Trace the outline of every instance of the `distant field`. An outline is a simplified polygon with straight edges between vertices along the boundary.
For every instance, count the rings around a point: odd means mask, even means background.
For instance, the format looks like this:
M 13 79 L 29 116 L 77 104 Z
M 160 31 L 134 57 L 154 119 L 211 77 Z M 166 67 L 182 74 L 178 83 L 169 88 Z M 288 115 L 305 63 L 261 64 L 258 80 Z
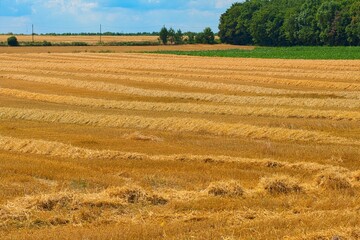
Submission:
M 252 51 L 237 49 L 218 50 L 194 51 L 161 51 L 157 53 L 196 56 L 219 57 L 226 57 L 249 58 L 266 58 L 289 59 L 360 59 L 360 47 L 255 47 L 257 48 L 250 50 Z
M 100 36 L 59 36 L 39 35 L 35 35 L 34 38 L 35 41 L 61 42 L 85 42 L 90 44 L 94 44 L 100 41 Z M 135 42 L 152 41 L 157 42 L 158 36 L 102 36 L 102 41 L 105 42 Z M 32 41 L 32 36 L 30 35 L 16 35 L 18 41 L 23 41 L 27 42 Z M 0 42 L 2 41 L 6 41 L 7 39 L 10 35 L 0 35 Z
M 224 44 L 209 45 L 195 44 L 189 45 L 173 45 L 145 46 L 57 46 L 35 47 L 10 47 L 6 46 L 0 47 L 0 53 L 17 53 L 21 54 L 26 53 L 77 53 L 81 52 L 106 53 L 113 53 L 136 52 L 146 52 L 169 51 L 194 51 L 199 50 L 203 51 L 212 50 L 221 50 L 238 48 L 239 49 L 253 49 L 253 47 L 243 46 L 236 46 Z
M 8 49 L 22 52 L 0 55 L 0 239 L 91 239 L 227 239 L 360 239 L 360 60 L 296 60 L 201 57 L 136 53 L 54 53 L 56 48 L 39 48 L 53 53 L 37 53 L 38 48 L 8 48 L 0 50 Z M 189 47 L 205 49 L 210 46 L 195 45 Z M 211 47 L 228 47 L 226 44 Z

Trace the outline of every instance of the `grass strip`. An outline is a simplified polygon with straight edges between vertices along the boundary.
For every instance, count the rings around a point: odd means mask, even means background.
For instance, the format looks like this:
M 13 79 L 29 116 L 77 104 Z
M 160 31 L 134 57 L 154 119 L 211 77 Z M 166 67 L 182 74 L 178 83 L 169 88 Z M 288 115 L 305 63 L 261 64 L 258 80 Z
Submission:
M 147 52 L 149 53 L 166 54 L 185 55 L 192 56 L 215 57 L 247 58 L 291 59 L 310 59 L 314 60 L 319 59 L 319 60 L 323 59 L 326 60 L 330 59 L 343 60 L 349 60 L 360 59 L 360 47 L 329 47 L 325 46 L 317 47 L 257 47 L 252 50 L 232 49 L 226 50 L 184 51 L 163 51 Z

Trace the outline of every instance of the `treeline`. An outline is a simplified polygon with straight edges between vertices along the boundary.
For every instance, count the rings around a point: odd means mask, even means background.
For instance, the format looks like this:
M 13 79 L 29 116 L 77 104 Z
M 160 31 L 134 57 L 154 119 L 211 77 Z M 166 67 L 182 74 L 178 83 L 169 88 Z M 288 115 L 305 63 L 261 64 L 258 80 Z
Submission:
M 23 41 L 19 42 L 15 36 L 10 36 L 7 40 L 6 42 L 0 42 L 0 46 L 38 46 L 36 47 L 43 46 L 155 46 L 160 45 L 160 43 L 156 41 L 134 41 L 118 42 L 114 41 L 110 42 L 102 42 L 92 43 L 75 41 L 73 42 L 60 42 L 38 41 Z
M 360 0 L 246 0 L 245 2 L 233 4 L 220 18 L 219 30 L 219 36 L 222 42 L 226 43 L 244 45 L 254 44 L 268 46 L 282 46 L 307 45 L 352 46 L 360 45 Z
M 169 44 L 173 45 L 174 43 L 175 45 L 182 44 L 215 44 L 215 35 L 213 31 L 209 27 L 205 28 L 202 32 L 197 33 L 193 32 L 187 32 L 183 33 L 180 29 L 176 31 L 172 28 L 168 29 L 165 26 L 160 30 L 159 35 L 159 40 L 162 44 L 166 45 Z
M 110 32 L 109 31 L 101 33 L 101 35 L 106 36 L 158 36 L 159 33 L 157 32 L 144 32 L 132 33 L 128 33 Z M 41 34 L 39 35 L 44 35 L 61 36 L 93 36 L 100 35 L 100 33 L 99 32 L 95 33 L 87 32 L 84 32 L 80 33 L 50 33 Z
M 43 33 L 37 34 L 39 33 L 34 33 L 34 35 L 45 36 L 98 36 L 101 34 L 98 31 L 97 33 L 93 32 L 81 32 L 79 33 Z M 145 32 L 129 33 L 109 32 L 104 32 L 100 35 L 107 36 L 158 36 L 159 34 L 159 32 Z M 0 35 L 17 35 L 21 36 L 22 35 L 30 35 L 28 34 L 15 34 L 11 32 L 7 33 L 0 33 Z

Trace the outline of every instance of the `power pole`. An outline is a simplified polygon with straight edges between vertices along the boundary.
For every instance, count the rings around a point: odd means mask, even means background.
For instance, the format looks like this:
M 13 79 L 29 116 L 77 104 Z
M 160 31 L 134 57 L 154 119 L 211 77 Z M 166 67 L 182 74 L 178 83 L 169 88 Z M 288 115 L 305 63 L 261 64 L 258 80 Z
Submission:
M 32 42 L 34 42 L 34 25 L 32 23 Z
M 102 42 L 102 25 L 100 23 L 100 45 Z

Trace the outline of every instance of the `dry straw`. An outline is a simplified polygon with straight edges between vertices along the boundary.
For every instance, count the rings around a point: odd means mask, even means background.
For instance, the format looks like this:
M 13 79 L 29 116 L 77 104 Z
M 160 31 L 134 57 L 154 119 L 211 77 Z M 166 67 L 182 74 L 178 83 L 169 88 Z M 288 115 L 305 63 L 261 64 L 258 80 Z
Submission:
M 234 180 L 230 180 L 228 181 L 212 182 L 208 187 L 206 190 L 206 191 L 209 195 L 218 196 L 238 197 L 240 197 L 244 195 L 244 191 L 240 183 Z
M 198 113 L 200 114 L 222 114 L 231 115 L 254 116 L 271 117 L 269 116 L 291 118 L 315 118 L 337 120 L 347 119 L 346 120 L 360 121 L 360 112 L 354 111 L 332 110 L 317 110 L 296 108 L 276 107 L 262 107 L 236 106 L 199 104 L 191 103 L 166 103 L 150 102 L 128 101 L 119 101 L 90 98 L 85 98 L 70 96 L 36 93 L 14 89 L 0 88 L 0 95 L 10 96 L 30 100 L 47 102 L 64 104 L 78 106 L 99 107 L 109 109 L 135 110 L 168 112 Z
M 66 212 L 68 217 L 60 219 L 55 219 L 58 217 L 42 219 L 42 222 L 47 225 L 81 224 L 95 221 L 103 216 L 100 214 L 92 214 L 90 218 L 82 215 L 84 210 L 94 211 L 97 212 L 107 210 L 120 212 L 130 204 L 161 205 L 167 204 L 168 200 L 162 197 L 149 192 L 138 186 L 134 185 L 119 187 L 112 187 L 100 192 L 90 193 L 82 193 L 71 191 L 65 191 L 54 193 L 20 197 L 4 205 L 0 206 L 0 227 L 3 226 L 15 225 L 19 226 L 24 225 L 34 225 L 35 221 L 40 218 L 44 218 L 44 212 L 50 212 L 55 215 L 62 212 Z
M 204 133 L 212 135 L 241 137 L 255 139 L 269 139 L 277 141 L 285 141 L 313 142 L 329 144 L 360 145 L 359 141 L 331 135 L 331 134 L 318 131 L 301 130 L 297 130 L 275 127 L 262 127 L 239 123 L 235 124 L 225 123 L 193 118 L 180 118 L 176 117 L 162 118 L 153 118 L 136 116 L 116 115 L 91 114 L 73 111 L 58 111 L 35 109 L 5 108 L 0 108 L 0 119 L 5 119 L 24 120 L 45 122 L 65 124 L 90 125 L 90 126 L 109 127 L 156 130 L 174 132 L 181 132 Z
M 247 158 L 224 156 L 204 155 L 206 156 L 196 155 L 150 155 L 135 153 L 110 150 L 96 150 L 78 147 L 62 143 L 42 140 L 14 138 L 0 135 L 0 150 L 2 150 L 27 154 L 35 154 L 53 157 L 57 157 L 77 159 L 77 158 L 92 159 L 114 159 L 116 158 L 133 160 L 150 159 L 148 160 L 158 161 L 205 162 L 224 163 L 222 162 L 253 165 L 251 166 L 269 167 L 270 162 L 272 167 L 275 165 L 284 169 L 303 170 L 311 172 L 328 171 L 335 171 L 344 174 L 348 174 L 349 170 L 342 167 L 309 162 L 300 162 L 292 163 L 277 161 L 270 159 L 265 159 Z
M 132 95 L 147 97 L 170 98 L 212 102 L 221 103 L 246 104 L 263 105 L 270 105 L 277 106 L 282 105 L 287 106 L 320 107 L 352 108 L 360 108 L 360 102 L 356 99 L 343 99 L 331 98 L 325 99 L 280 97 L 256 96 L 240 96 L 220 94 L 200 93 L 193 93 L 161 90 L 132 87 L 119 84 L 100 82 L 102 81 L 87 81 L 61 78 L 30 76 L 18 74 L 1 74 L 0 76 L 9 79 L 51 84 L 82 89 L 86 89 L 96 91 L 110 92 L 114 93 Z
M 326 190 L 351 190 L 353 187 L 349 177 L 347 175 L 336 172 L 334 171 L 327 170 L 320 172 L 316 177 L 316 182 L 318 186 Z
M 124 136 L 123 137 L 127 139 L 141 141 L 145 141 L 162 142 L 163 140 L 164 139 L 151 135 L 145 135 L 140 132 L 136 131 L 136 132 L 128 134 L 124 134 Z
M 175 71 L 174 66 L 165 62 L 161 62 L 162 70 L 168 70 L 163 73 L 161 73 L 155 69 L 148 69 L 148 63 L 143 64 L 139 63 L 137 66 L 141 66 L 145 69 L 137 70 L 132 65 L 130 69 L 119 69 L 117 64 L 112 61 L 105 62 L 107 64 L 99 63 L 85 63 L 83 58 L 71 58 L 63 56 L 57 58 L 67 61 L 60 64 L 55 61 L 46 65 L 46 70 L 53 69 L 63 69 L 67 71 L 71 70 L 86 72 L 89 74 L 96 70 L 96 74 L 99 74 L 98 69 L 103 69 L 104 72 L 118 73 L 132 75 L 141 75 L 145 73 L 151 74 L 155 74 L 158 80 L 153 80 L 158 82 L 161 77 L 168 78 L 175 77 L 185 79 L 195 79 L 204 78 L 210 80 L 217 80 L 220 76 L 224 80 L 232 80 L 244 81 L 256 84 L 279 85 L 296 87 L 317 88 L 336 90 L 360 90 L 360 84 L 358 84 L 359 77 L 353 75 L 352 71 L 343 71 L 339 73 L 338 71 L 331 71 L 319 73 L 319 71 L 310 71 L 304 68 L 297 71 L 292 67 L 284 67 L 283 69 L 259 66 L 250 67 L 240 66 L 244 70 L 240 72 L 235 69 L 225 69 L 225 72 L 218 69 L 214 71 L 210 69 L 204 69 L 198 66 L 195 73 L 193 66 L 183 67 L 183 72 Z M 30 65 L 22 64 L 22 66 L 34 69 L 35 62 Z M 22 59 L 17 57 L 13 64 Z M 108 57 L 97 58 L 102 59 L 111 60 Z M 39 68 L 44 68 L 43 64 L 38 64 Z M 68 62 L 78 61 L 78 64 Z M 127 58 L 124 54 L 122 57 Z M 119 55 L 116 60 L 119 60 Z M 145 79 L 143 81 L 150 81 Z M 313 78 L 310 80 L 307 78 Z M 144 60 L 148 61 L 149 59 Z
M 276 175 L 275 176 L 262 178 L 260 182 L 260 188 L 266 192 L 272 194 L 276 195 L 278 194 L 282 194 L 299 193 L 303 191 L 303 187 L 299 185 L 299 181 L 295 179 L 288 176 Z
M 68 77 L 73 77 L 99 79 L 136 82 L 145 83 L 152 83 L 173 86 L 187 87 L 203 89 L 226 91 L 234 93 L 248 93 L 270 95 L 304 95 L 304 97 L 311 95 L 317 95 L 321 97 L 329 95 L 340 97 L 360 99 L 360 93 L 355 91 L 351 92 L 347 91 L 316 91 L 312 90 L 306 91 L 284 89 L 254 86 L 241 84 L 235 84 L 212 82 L 208 81 L 210 78 L 206 78 L 207 81 L 191 80 L 181 78 L 169 78 L 168 75 L 163 76 L 149 77 L 150 76 L 144 77 L 137 72 L 132 70 L 121 70 L 121 75 L 117 74 L 103 73 L 93 73 L 89 71 L 85 72 L 80 72 L 56 71 L 47 69 L 41 71 L 38 67 L 36 70 L 27 68 L 17 67 L 17 73 L 22 72 L 45 75 L 53 74 Z M 13 68 L 3 67 L 2 69 L 9 71 L 13 71 Z M 195 77 L 190 79 L 201 79 L 201 76 L 193 76 Z

